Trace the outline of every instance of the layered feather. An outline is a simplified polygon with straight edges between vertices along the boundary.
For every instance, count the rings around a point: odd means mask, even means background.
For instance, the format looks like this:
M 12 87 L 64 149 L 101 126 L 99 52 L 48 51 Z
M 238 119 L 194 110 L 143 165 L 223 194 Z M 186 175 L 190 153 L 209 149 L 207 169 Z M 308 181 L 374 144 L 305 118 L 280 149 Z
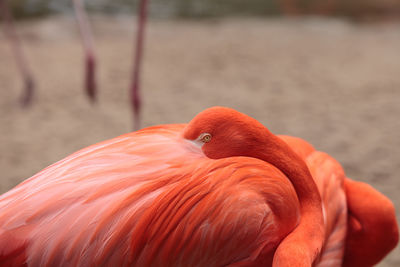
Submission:
M 219 266 L 226 265 L 247 266 L 270 263 L 274 250 L 282 239 L 295 228 L 300 217 L 298 200 L 294 188 L 285 175 L 273 166 L 260 160 L 247 157 L 236 157 L 214 160 L 205 157 L 199 148 L 181 137 L 182 125 L 169 125 L 149 128 L 94 145 L 77 152 L 45 169 L 0 197 L 0 248 L 10 242 L 15 242 L 16 249 L 0 252 L 0 265 L 4 266 L 5 259 L 10 262 L 16 252 L 21 252 L 18 259 L 24 258 L 28 266 Z

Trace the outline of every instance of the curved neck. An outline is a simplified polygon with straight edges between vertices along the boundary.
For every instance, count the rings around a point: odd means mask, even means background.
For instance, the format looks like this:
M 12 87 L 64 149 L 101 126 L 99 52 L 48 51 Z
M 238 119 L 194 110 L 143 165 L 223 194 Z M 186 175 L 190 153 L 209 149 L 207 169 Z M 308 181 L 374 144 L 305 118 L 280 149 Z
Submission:
M 311 266 L 320 253 L 324 240 L 324 228 L 321 198 L 318 189 L 306 164 L 285 142 L 270 132 L 266 137 L 265 133 L 261 136 L 263 145 L 256 152 L 258 158 L 272 164 L 285 174 L 291 182 L 297 194 L 300 205 L 301 217 L 299 225 L 279 245 L 274 257 L 274 262 L 282 266 L 294 266 L 290 264 L 297 266 L 303 266 L 298 264 L 299 259 L 303 262 L 305 266 Z
M 285 174 L 294 186 L 300 202 L 302 209 L 304 205 L 310 206 L 308 205 L 314 206 L 320 210 L 322 215 L 322 207 L 321 198 L 316 184 L 305 162 L 282 140 L 279 137 L 273 136 L 274 143 L 261 151 L 260 159 L 261 159 L 272 164 Z M 271 138 L 269 138 L 269 142 L 271 142 Z

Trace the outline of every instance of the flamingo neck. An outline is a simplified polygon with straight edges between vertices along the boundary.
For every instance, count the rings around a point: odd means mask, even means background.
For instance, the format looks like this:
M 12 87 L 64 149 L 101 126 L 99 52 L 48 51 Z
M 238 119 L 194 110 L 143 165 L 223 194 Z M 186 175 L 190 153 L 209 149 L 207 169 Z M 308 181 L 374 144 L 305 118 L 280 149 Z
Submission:
M 264 139 L 263 141 L 264 145 L 256 152 L 256 157 L 272 164 L 285 174 L 291 182 L 297 194 L 300 205 L 301 217 L 299 225 L 279 245 L 274 257 L 274 263 L 283 266 L 294 266 L 290 264 L 296 264 L 296 266 L 311 266 L 318 256 L 321 250 L 324 240 L 324 234 L 322 206 L 321 198 L 317 187 L 305 163 L 285 142 L 278 137 L 268 132 L 268 135 L 262 135 Z M 296 259 L 303 259 L 303 265 L 297 265 Z
M 296 191 L 303 212 L 307 212 L 303 208 L 310 208 L 315 207 L 316 211 L 321 211 L 321 218 L 322 216 L 322 204 L 320 195 L 316 184 L 306 164 L 285 142 L 278 137 L 272 134 L 268 138 L 267 147 L 261 148 L 262 150 L 258 152 L 257 158 L 261 159 L 275 166 L 286 175 L 293 185 Z

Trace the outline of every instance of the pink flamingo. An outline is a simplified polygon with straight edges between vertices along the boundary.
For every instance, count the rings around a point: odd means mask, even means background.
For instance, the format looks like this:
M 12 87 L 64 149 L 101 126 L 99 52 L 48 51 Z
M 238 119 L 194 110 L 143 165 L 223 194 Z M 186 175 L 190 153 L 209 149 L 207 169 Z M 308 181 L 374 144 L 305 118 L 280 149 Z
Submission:
M 339 163 L 325 153 L 317 151 L 308 143 L 298 138 L 274 135 L 258 121 L 229 108 L 215 107 L 201 112 L 188 124 L 179 124 L 155 126 L 108 140 L 81 150 L 43 170 L 0 197 L 0 266 L 280 266 L 371 266 L 383 258 L 398 242 L 398 228 L 393 204 L 384 196 L 365 184 L 352 181 L 346 177 Z

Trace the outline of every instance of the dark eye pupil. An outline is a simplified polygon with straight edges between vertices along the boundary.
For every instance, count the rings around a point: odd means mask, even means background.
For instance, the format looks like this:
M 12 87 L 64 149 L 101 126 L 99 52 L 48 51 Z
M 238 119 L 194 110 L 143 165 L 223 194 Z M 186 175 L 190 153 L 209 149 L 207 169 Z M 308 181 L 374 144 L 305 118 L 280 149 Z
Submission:
M 202 139 L 203 141 L 204 142 L 209 142 L 211 140 L 211 136 L 209 135 L 205 135 L 205 137 L 204 135 Z

